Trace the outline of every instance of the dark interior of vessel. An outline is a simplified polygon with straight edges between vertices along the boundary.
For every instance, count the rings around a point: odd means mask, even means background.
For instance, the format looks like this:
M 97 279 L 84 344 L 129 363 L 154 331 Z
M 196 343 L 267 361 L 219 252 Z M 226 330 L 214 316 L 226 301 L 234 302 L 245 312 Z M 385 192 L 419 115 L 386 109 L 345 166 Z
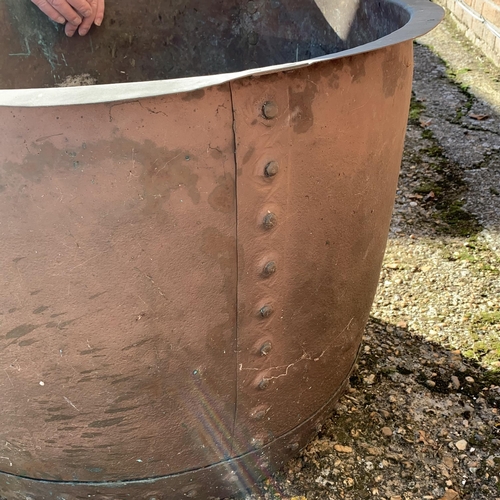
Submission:
M 389 0 L 165 0 L 107 0 L 104 25 L 92 29 L 86 37 L 66 38 L 63 27 L 52 22 L 28 0 L 0 0 L 0 21 L 3 40 L 0 46 L 0 88 L 6 89 L 116 83 L 179 78 L 231 72 L 304 60 L 334 53 L 368 43 L 399 29 L 408 22 L 410 15 L 402 6 Z

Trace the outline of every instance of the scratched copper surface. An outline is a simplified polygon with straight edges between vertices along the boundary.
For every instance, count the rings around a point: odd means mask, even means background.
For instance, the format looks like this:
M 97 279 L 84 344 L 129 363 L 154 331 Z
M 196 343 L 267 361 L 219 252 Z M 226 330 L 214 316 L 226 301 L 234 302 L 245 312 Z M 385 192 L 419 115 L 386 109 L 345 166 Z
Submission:
M 13 465 L 2 463 L 3 471 L 24 476 L 57 480 L 102 481 L 160 476 L 211 464 L 229 456 L 236 391 L 236 233 L 233 138 L 230 93 L 228 85 L 198 93 L 119 104 L 45 109 L 42 114 L 37 108 L 0 108 L 0 139 L 2 192 L 0 196 L 0 246 L 2 325 L 0 344 L 2 367 L 2 427 L 10 429 L 0 443 L 0 456 L 8 456 Z
M 146 499 L 216 498 L 259 488 L 258 482 L 282 466 L 304 446 L 334 406 L 351 374 L 376 288 L 387 236 L 402 152 L 412 80 L 412 41 L 290 71 L 245 78 L 191 92 L 112 103 L 40 107 L 0 106 L 0 494 L 9 500 L 82 499 Z M 89 80 L 102 73 L 104 81 L 132 81 L 155 74 L 157 62 L 138 61 L 125 71 L 135 50 L 145 50 L 142 31 L 113 48 L 102 45 L 126 17 L 117 5 L 111 5 L 107 16 L 110 32 L 92 38 L 99 65 L 72 60 L 68 41 L 56 37 L 50 49 L 30 45 L 34 31 L 24 33 L 19 26 L 21 13 L 42 22 L 32 5 L 1 1 L 0 20 L 8 20 L 6 50 L 28 39 L 28 52 L 1 52 L 0 87 L 57 85 L 89 64 Z M 260 55 L 249 49 L 237 64 L 269 64 L 272 37 L 259 46 Z M 361 42 L 353 35 L 340 43 L 324 31 L 326 53 Z M 401 25 L 404 11 L 388 4 L 386 14 L 400 12 L 385 23 L 386 31 Z M 238 12 L 240 22 L 258 13 L 262 3 L 254 1 Z M 194 3 L 166 17 L 177 27 Z M 281 13 L 276 1 L 267 22 L 277 28 Z M 164 33 L 161 9 L 146 5 L 145 14 L 154 14 Z M 279 49 L 288 54 L 293 31 L 269 32 L 290 38 Z M 364 23 L 367 5 L 363 2 L 352 23 Z M 121 61 L 106 70 L 105 53 Z M 284 20 L 294 26 L 296 14 L 284 10 Z M 213 71 L 232 70 L 230 57 Z M 318 28 L 321 18 L 315 10 L 308 21 Z M 161 36 L 148 41 L 161 53 Z M 193 68 L 177 68 L 184 77 L 200 62 L 195 58 Z M 79 52 L 91 38 L 75 41 Z M 366 32 L 367 39 L 380 36 L 376 29 Z M 40 28 L 45 41 L 49 28 Z

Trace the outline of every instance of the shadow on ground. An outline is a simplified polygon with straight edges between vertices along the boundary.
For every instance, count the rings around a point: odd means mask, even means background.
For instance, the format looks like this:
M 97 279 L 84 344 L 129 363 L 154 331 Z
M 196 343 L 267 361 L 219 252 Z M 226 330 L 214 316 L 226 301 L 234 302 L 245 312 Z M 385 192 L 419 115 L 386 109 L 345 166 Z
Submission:
M 450 351 L 403 328 L 399 328 L 371 317 L 366 329 L 364 348 L 359 360 L 359 369 L 351 379 L 351 387 L 342 399 L 334 415 L 326 422 L 318 436 L 302 453 L 300 457 L 289 464 L 287 470 L 266 483 L 263 492 L 253 498 L 308 500 L 317 499 L 437 499 L 494 499 L 499 497 L 500 456 L 500 427 L 498 417 L 500 398 L 499 376 L 462 357 L 458 351 Z

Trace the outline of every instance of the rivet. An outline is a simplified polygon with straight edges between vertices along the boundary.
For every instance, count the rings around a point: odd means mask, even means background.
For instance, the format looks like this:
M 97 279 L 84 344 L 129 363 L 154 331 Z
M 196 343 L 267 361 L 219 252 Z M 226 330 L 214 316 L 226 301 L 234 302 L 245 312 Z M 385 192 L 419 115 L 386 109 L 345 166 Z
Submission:
M 269 120 L 276 118 L 278 115 L 278 108 L 277 104 L 273 101 L 268 101 L 266 102 L 265 102 L 262 108 L 262 112 L 264 117 Z
M 258 386 L 258 387 L 260 390 L 264 390 L 268 388 L 270 382 L 268 378 L 263 378 L 260 382 Z
M 270 317 L 273 312 L 273 307 L 270 305 L 264 305 L 260 310 L 259 312 L 262 318 L 266 318 Z
M 272 349 L 272 345 L 270 341 L 267 341 L 262 345 L 260 349 L 260 353 L 262 356 L 266 356 L 270 353 Z
M 277 266 L 275 262 L 273 261 L 267 262 L 263 269 L 263 274 L 266 276 L 270 276 L 274 274 L 277 270 Z
M 254 412 L 251 415 L 251 417 L 256 420 L 262 420 L 265 416 L 267 412 L 267 411 L 262 409 Z
M 273 177 L 278 174 L 279 170 L 279 166 L 278 162 L 274 161 L 270 161 L 266 166 L 264 170 L 264 173 L 266 177 Z
M 277 217 L 274 213 L 270 212 L 264 217 L 263 221 L 263 225 L 265 229 L 272 229 L 277 223 Z

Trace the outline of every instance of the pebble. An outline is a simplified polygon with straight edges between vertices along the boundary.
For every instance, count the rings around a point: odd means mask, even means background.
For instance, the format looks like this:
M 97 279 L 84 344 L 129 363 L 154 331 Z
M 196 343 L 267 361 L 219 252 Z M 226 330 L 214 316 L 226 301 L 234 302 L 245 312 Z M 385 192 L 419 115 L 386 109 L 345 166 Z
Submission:
M 451 381 L 453 389 L 458 390 L 460 387 L 460 382 L 458 378 L 459 377 L 453 376 L 451 377 Z
M 354 450 L 350 447 L 348 446 L 338 445 L 338 444 L 334 446 L 334 448 L 335 450 L 340 453 L 352 453 L 353 451 Z
M 451 489 L 447 489 L 444 496 L 439 500 L 459 500 L 459 495 L 455 490 Z
M 456 448 L 461 451 L 465 451 L 467 447 L 468 444 L 467 441 L 463 440 L 460 440 L 455 443 Z
M 381 430 L 382 435 L 386 436 L 384 437 L 389 437 L 393 435 L 393 431 L 388 427 L 383 427 Z

